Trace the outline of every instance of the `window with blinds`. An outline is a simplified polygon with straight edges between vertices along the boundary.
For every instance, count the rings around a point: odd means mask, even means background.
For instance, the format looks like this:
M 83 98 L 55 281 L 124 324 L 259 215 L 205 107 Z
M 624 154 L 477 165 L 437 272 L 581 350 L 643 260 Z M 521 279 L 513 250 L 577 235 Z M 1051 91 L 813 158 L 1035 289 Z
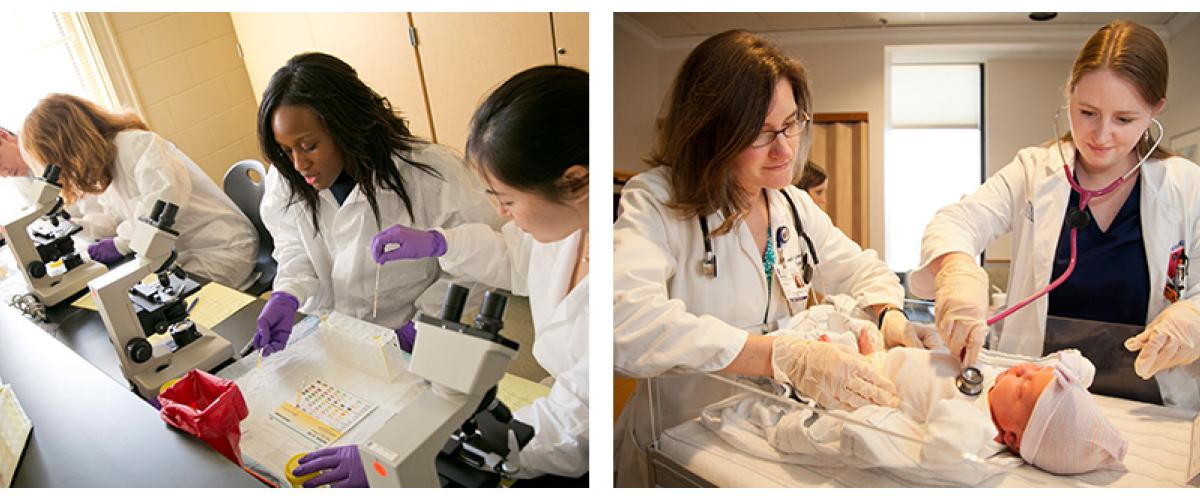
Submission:
M 888 67 L 888 115 L 884 140 L 884 211 L 886 259 L 891 268 L 898 271 L 907 271 L 919 265 L 921 240 L 925 227 L 938 209 L 974 191 L 982 182 L 982 66 L 978 64 L 899 64 Z
M 102 68 L 83 15 L 75 13 L 31 12 L 0 12 L 0 46 L 5 47 L 3 87 L 0 91 L 0 126 L 17 132 L 25 117 L 41 98 L 50 93 L 67 93 L 86 98 L 110 109 L 115 109 L 116 100 Z

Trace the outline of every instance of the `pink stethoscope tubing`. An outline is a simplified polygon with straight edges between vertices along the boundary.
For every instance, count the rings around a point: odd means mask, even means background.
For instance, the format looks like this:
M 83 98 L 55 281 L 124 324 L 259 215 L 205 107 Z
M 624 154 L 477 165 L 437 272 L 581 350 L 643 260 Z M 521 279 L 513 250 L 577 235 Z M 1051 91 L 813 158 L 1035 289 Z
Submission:
M 1105 187 L 1099 190 L 1087 190 L 1080 186 L 1074 178 L 1062 148 L 1062 142 L 1058 127 L 1060 111 L 1056 111 L 1054 122 L 1056 142 L 1063 164 L 1063 171 L 1072 189 L 1080 194 L 1078 211 L 1083 212 L 1091 199 L 1106 195 L 1115 190 L 1136 173 L 1158 147 L 1162 140 L 1164 130 L 1160 121 L 1150 118 L 1160 131 L 1158 137 L 1153 146 L 1143 155 L 1138 163 L 1128 172 Z M 1061 275 L 1046 287 L 1016 304 L 993 316 L 987 320 L 986 324 L 990 326 L 1000 321 L 1053 290 L 1068 279 L 1075 267 L 1077 254 L 1077 234 L 1078 228 L 1073 223 L 1070 234 L 1070 259 L 1067 267 Z

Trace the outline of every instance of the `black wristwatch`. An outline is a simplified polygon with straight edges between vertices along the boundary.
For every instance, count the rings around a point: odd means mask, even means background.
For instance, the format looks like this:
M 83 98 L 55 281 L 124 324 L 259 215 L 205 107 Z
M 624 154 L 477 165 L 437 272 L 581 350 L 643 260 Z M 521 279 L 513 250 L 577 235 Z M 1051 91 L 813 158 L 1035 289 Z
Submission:
M 877 317 L 877 326 L 882 330 L 882 323 L 885 316 L 889 311 L 895 311 L 899 312 L 903 315 L 908 319 L 907 314 L 900 308 L 893 305 L 887 305 L 880 311 Z

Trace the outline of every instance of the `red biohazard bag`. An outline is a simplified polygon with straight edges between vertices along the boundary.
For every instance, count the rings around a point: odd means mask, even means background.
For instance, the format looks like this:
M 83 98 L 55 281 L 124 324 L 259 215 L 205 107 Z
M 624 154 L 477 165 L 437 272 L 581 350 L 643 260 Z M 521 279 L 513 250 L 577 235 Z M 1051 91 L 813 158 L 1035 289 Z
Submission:
M 248 409 L 242 394 L 235 382 L 194 369 L 157 396 L 162 408 L 159 416 L 170 425 L 195 436 L 238 465 L 242 465 L 240 454 L 240 421 L 248 417 Z

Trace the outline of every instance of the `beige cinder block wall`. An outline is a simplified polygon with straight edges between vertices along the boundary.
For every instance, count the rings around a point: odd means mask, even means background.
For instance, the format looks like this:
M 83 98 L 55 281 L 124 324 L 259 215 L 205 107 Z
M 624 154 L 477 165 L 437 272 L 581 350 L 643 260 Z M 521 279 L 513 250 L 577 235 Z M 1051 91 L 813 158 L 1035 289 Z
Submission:
M 256 118 L 257 108 L 245 67 L 238 53 L 236 38 L 229 13 L 107 13 L 137 100 L 148 124 L 153 130 L 171 141 L 192 159 L 219 185 L 226 169 L 236 161 L 248 158 L 260 159 L 256 136 Z

